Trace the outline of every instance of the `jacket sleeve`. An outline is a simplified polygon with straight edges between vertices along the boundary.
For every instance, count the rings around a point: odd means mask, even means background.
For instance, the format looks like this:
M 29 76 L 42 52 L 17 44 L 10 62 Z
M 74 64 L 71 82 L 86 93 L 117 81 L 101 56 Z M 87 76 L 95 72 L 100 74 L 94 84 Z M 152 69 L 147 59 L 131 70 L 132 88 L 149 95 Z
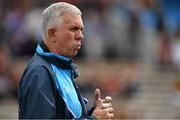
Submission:
M 43 66 L 39 66 L 32 67 L 26 70 L 22 78 L 20 85 L 19 95 L 20 101 L 19 106 L 20 104 L 20 111 L 19 118 L 33 118 L 40 119 L 44 118 L 46 119 L 51 118 L 55 118 L 56 116 L 56 111 L 54 93 L 55 95 L 54 90 L 56 88 L 53 88 L 51 77 L 47 69 Z

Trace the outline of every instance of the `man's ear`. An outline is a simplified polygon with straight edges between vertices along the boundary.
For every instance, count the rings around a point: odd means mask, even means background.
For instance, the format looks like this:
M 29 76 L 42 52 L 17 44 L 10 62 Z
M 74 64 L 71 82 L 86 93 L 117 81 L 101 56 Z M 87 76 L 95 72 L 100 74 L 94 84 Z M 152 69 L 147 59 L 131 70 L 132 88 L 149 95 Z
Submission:
M 48 31 L 48 35 L 51 41 L 53 42 L 57 41 L 55 39 L 56 35 L 56 33 L 55 35 L 56 29 L 54 28 L 49 28 Z

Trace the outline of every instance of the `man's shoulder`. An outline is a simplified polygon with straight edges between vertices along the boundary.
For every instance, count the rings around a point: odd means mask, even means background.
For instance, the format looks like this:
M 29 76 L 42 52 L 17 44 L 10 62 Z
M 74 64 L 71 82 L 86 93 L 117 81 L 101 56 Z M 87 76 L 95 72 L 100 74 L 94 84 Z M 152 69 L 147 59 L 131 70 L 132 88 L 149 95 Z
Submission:
M 31 59 L 28 64 L 29 67 L 30 65 L 37 66 L 35 65 L 39 66 L 44 65 L 49 65 L 49 64 L 46 60 L 39 56 L 40 55 L 35 54 Z
M 26 65 L 23 75 L 24 73 L 23 77 L 26 73 L 26 75 L 29 74 L 27 75 L 32 74 L 43 74 L 41 75 L 46 74 L 49 72 L 50 72 L 51 68 L 50 64 L 45 60 L 39 56 L 38 55 L 34 55 L 28 63 L 27 66 Z
M 42 83 L 49 82 L 49 79 L 51 79 L 50 66 L 47 61 L 44 60 L 40 57 L 36 55 L 34 55 L 27 65 L 25 69 L 21 78 L 21 84 L 29 82 L 30 83 L 37 83 L 37 82 L 41 84 Z

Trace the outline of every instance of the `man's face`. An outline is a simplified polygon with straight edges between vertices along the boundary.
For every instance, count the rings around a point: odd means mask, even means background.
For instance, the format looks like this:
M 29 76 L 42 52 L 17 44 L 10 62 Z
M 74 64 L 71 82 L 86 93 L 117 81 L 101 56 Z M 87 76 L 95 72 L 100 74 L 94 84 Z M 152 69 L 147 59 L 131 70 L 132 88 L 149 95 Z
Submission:
M 59 28 L 56 30 L 54 39 L 55 41 L 55 47 L 57 54 L 69 57 L 75 57 L 78 51 L 81 47 L 81 43 L 83 38 L 83 36 L 82 32 L 84 28 L 83 23 L 81 16 L 81 15 L 66 14 L 62 16 L 63 21 Z

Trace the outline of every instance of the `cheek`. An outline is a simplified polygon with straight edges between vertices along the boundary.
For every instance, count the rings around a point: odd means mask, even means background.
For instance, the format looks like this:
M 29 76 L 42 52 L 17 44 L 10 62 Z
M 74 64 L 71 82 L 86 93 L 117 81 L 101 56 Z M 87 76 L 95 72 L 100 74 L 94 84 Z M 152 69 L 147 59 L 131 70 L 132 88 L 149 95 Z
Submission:
M 63 44 L 69 45 L 73 44 L 74 36 L 73 34 L 69 33 L 68 33 L 64 35 L 63 38 L 63 39 L 65 43 Z
M 58 45 L 60 47 L 61 47 L 65 50 L 66 49 L 70 49 L 72 47 L 73 43 L 73 39 L 74 39 L 72 34 L 61 34 L 60 36 L 59 34 Z
M 73 34 L 72 32 L 66 31 L 59 31 L 58 36 L 58 38 L 64 40 L 62 41 L 67 41 L 72 40 L 74 35 Z

